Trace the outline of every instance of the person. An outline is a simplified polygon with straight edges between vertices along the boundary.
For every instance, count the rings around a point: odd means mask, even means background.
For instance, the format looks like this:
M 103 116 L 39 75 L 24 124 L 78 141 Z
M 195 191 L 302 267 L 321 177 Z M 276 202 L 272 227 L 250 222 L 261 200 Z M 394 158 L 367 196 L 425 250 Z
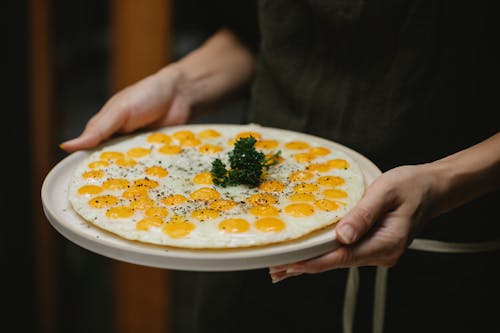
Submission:
M 494 49 L 497 7 L 489 0 L 475 3 L 408 1 L 361 2 L 273 0 L 257 2 L 260 38 L 257 49 L 248 45 L 246 36 L 233 25 L 221 28 L 201 46 L 186 56 L 112 96 L 89 122 L 80 136 L 60 145 L 68 152 L 95 147 L 115 133 L 128 133 L 143 127 L 153 128 L 186 123 L 201 109 L 231 97 L 251 82 L 252 91 L 247 121 L 311 133 L 345 144 L 368 157 L 384 172 L 368 188 L 362 200 L 337 224 L 336 231 L 342 247 L 317 258 L 270 268 L 271 280 L 279 284 L 264 283 L 262 271 L 200 275 L 194 332 L 231 331 L 244 332 L 286 330 L 291 332 L 340 330 L 345 270 L 338 268 L 363 267 L 362 274 L 373 276 L 372 266 L 392 267 L 386 307 L 386 332 L 482 331 L 494 325 L 495 311 L 485 304 L 485 299 L 494 300 L 500 295 L 495 267 L 500 255 L 499 250 L 459 255 L 408 252 L 415 237 L 462 243 L 500 240 L 498 203 L 500 198 L 500 115 L 496 81 L 499 76 L 498 54 Z M 355 326 L 361 333 L 369 330 L 370 318 L 357 313 Z M 366 282 L 361 282 L 361 310 L 369 308 Z

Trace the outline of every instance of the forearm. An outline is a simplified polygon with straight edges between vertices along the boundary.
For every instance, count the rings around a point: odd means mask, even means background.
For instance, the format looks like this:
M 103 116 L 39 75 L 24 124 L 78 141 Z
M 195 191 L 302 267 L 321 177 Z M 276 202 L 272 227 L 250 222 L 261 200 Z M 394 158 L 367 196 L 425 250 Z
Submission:
M 480 196 L 499 189 L 500 187 L 500 131 L 490 138 L 467 149 L 461 151 L 429 164 L 428 166 L 436 177 L 438 185 L 435 190 L 436 205 L 433 208 L 433 215 L 438 215 L 457 207 Z
M 170 65 L 157 73 L 160 78 L 164 75 L 167 77 L 173 69 L 180 76 L 178 89 L 180 94 L 184 95 L 192 106 L 213 102 L 221 99 L 236 91 L 251 80 L 254 70 L 254 56 L 246 46 L 230 31 L 222 28 L 197 49 L 193 51 L 177 62 Z

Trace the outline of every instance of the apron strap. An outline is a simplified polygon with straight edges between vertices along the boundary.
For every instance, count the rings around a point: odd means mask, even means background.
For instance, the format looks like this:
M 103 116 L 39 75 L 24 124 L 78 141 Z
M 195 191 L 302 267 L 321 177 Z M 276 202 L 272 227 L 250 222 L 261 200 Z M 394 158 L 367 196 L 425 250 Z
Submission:
M 343 309 L 343 333 L 353 333 L 353 327 L 355 311 L 357 298 L 357 294 L 359 289 L 359 271 L 357 267 L 349 268 L 345 291 L 345 295 Z
M 409 248 L 410 250 L 424 251 L 438 253 L 447 253 L 454 254 L 483 252 L 500 250 L 500 239 L 491 241 L 468 243 L 445 242 L 441 241 L 424 239 L 414 239 Z M 388 270 L 386 267 L 377 266 L 374 289 L 373 324 L 372 333 L 382 333 L 384 324 L 385 310 L 386 293 Z M 356 304 L 360 278 L 358 267 L 351 267 L 349 270 L 346 283 L 346 289 L 343 310 L 343 333 L 352 333 L 354 322 Z

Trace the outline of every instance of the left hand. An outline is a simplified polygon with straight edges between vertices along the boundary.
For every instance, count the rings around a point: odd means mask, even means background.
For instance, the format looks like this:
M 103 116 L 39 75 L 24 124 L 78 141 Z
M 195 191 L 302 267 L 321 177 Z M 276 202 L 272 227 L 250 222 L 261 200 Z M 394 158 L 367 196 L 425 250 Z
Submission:
M 423 226 L 434 214 L 434 201 L 439 178 L 428 164 L 413 166 L 404 166 L 393 169 L 381 175 L 368 187 L 364 196 L 356 206 L 340 221 L 336 227 L 337 238 L 342 245 L 340 248 L 319 257 L 296 263 L 278 266 L 270 268 L 271 277 L 274 283 L 289 277 L 307 273 L 318 273 L 334 269 L 355 266 L 370 266 L 374 265 L 388 267 L 393 266 L 409 245 L 418 232 Z

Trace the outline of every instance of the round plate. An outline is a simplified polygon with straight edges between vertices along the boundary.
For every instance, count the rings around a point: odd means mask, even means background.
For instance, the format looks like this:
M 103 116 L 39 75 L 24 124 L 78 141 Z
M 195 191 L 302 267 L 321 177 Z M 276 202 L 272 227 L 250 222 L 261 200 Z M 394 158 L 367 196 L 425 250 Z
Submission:
M 72 208 L 68 198 L 68 186 L 74 170 L 92 151 L 80 151 L 69 155 L 57 164 L 49 173 L 44 181 L 41 194 L 44 212 L 53 227 L 67 239 L 84 248 L 99 254 L 115 259 L 136 264 L 169 269 L 199 271 L 232 271 L 262 268 L 299 261 L 315 257 L 338 248 L 340 244 L 336 241 L 334 226 L 317 231 L 306 237 L 284 243 L 259 247 L 219 250 L 194 250 L 148 244 L 127 240 L 90 224 L 78 215 Z M 365 179 L 365 184 L 369 185 L 381 172 L 375 164 L 359 153 L 349 148 L 337 143 L 306 134 L 300 134 L 323 144 L 343 151 L 354 159 L 359 165 L 363 172 Z M 183 125 L 182 127 L 191 129 L 204 128 L 207 124 Z M 222 130 L 235 125 L 208 124 L 209 126 Z M 276 131 L 282 131 L 284 136 L 293 132 L 280 129 L 270 128 Z

